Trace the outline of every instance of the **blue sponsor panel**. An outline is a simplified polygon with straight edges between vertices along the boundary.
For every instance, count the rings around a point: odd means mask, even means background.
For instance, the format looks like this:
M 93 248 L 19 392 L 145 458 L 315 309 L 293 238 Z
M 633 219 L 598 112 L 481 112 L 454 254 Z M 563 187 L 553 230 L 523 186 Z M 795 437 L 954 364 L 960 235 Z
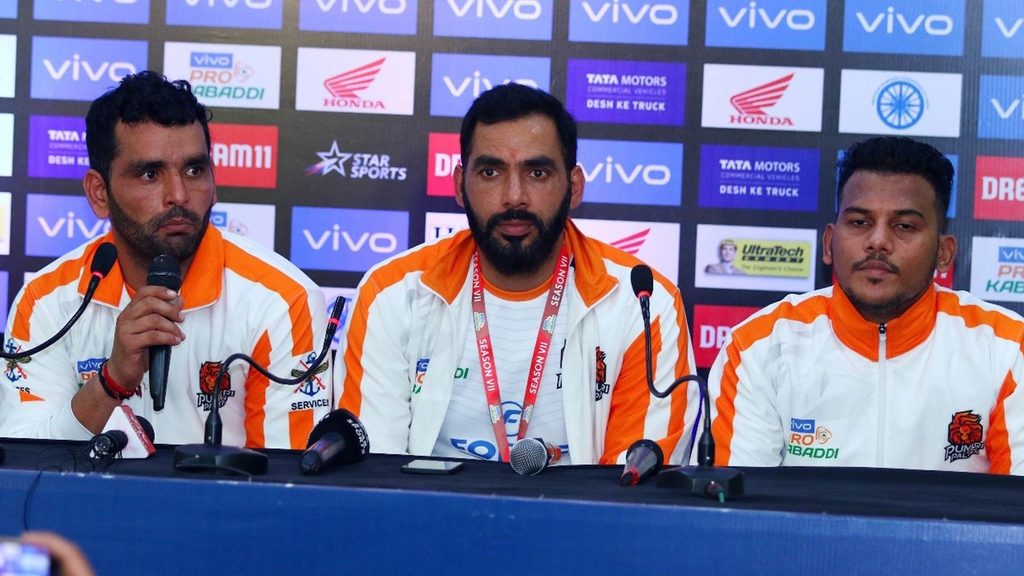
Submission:
M 541 57 L 500 56 L 492 55 L 471 55 L 434 53 L 432 60 L 431 96 L 430 113 L 435 116 L 462 117 L 475 99 L 483 92 L 497 85 L 513 82 L 535 87 L 546 91 L 550 91 L 550 59 Z
M 679 126 L 684 124 L 686 67 L 685 63 L 571 59 L 567 63 L 566 106 L 578 121 Z
M 9 19 L 13 19 L 17 17 L 17 12 L 18 4 L 17 0 L 0 0 L 0 18 Z
M 537 40 L 550 40 L 552 36 L 552 24 L 553 0 L 434 0 L 434 36 L 506 39 Z
M 578 163 L 583 171 L 586 182 L 584 200 L 589 203 L 602 203 L 648 205 L 681 206 L 683 163 L 683 144 L 674 143 L 618 141 L 580 139 L 578 149 Z
M 982 55 L 988 57 L 1024 58 L 1024 3 L 1019 0 L 985 0 L 984 7 L 982 43 Z
M 167 0 L 167 25 L 219 27 L 254 29 L 282 29 L 282 13 L 284 0 Z
M 689 0 L 573 0 L 570 9 L 569 40 L 579 42 L 619 43 L 653 45 L 685 46 L 688 41 Z
M 702 145 L 701 150 L 701 165 L 699 195 L 699 206 L 706 207 L 813 212 L 818 208 L 818 196 L 820 153 L 815 149 L 799 149 L 760 147 Z
M 965 0 L 931 0 L 924 2 L 917 0 L 847 0 L 845 4 L 844 25 L 844 51 L 852 52 L 941 55 L 958 56 L 963 54 L 965 19 Z
M 27 199 L 25 227 L 25 251 L 27 256 L 59 256 L 84 243 L 106 233 L 109 229 L 109 222 L 105 219 L 100 219 L 95 216 L 86 198 L 82 196 L 72 196 L 37 194 L 28 194 Z
M 150 4 L 149 0 L 97 0 L 79 1 L 57 0 L 34 0 L 34 19 L 39 20 L 50 20 L 80 22 L 100 22 L 126 24 L 149 24 Z
M 991 76 L 983 75 L 980 80 L 978 128 L 978 138 L 1024 140 L 1024 76 Z
M 958 163 L 958 154 L 945 154 L 945 156 L 952 164 L 954 168 L 954 176 L 951 185 L 951 193 L 950 202 L 946 214 L 947 218 L 954 218 L 956 215 L 956 209 L 958 194 L 957 190 L 960 171 Z M 834 200 L 834 208 L 838 213 L 838 193 L 836 193 Z M 845 150 L 840 150 L 837 155 L 837 162 L 842 160 Z M 836 182 L 838 185 L 838 165 L 836 171 Z
M 31 84 L 31 98 L 88 101 L 93 100 L 118 83 L 125 75 L 147 69 L 147 41 L 81 38 L 33 37 L 32 43 Z
M 84 117 L 42 116 L 32 115 L 29 120 L 28 175 L 37 178 L 56 178 L 81 179 L 88 170 L 89 164 L 85 138 L 85 121 Z
M 408 212 L 378 210 L 323 208 L 297 206 L 292 208 L 291 261 L 301 268 L 308 269 L 363 272 L 379 262 L 408 248 Z
M 416 33 L 417 13 L 417 0 L 302 0 L 299 9 L 299 30 L 380 34 L 412 35 Z
M 827 0 L 710 0 L 706 15 L 706 46 L 725 47 L 822 51 L 825 46 L 827 7 Z
M 0 330 L 6 331 L 8 313 L 9 293 L 9 279 L 7 271 L 0 271 Z

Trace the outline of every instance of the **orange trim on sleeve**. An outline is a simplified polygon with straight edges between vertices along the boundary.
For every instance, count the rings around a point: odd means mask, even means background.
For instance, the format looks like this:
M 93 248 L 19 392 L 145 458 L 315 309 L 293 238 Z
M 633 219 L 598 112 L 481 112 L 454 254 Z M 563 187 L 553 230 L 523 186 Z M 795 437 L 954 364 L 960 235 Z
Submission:
M 63 286 L 77 283 L 87 262 L 91 260 L 91 256 L 94 250 L 87 250 L 79 258 L 66 261 L 50 272 L 36 276 L 29 283 L 14 313 L 14 322 L 10 336 L 18 340 L 31 341 L 31 315 L 37 301 L 43 298 Z
M 948 292 L 938 292 L 938 310 L 949 315 L 963 318 L 966 327 L 973 328 L 984 325 L 990 327 L 997 338 L 1020 342 L 1024 333 L 1024 322 L 1011 318 L 998 311 L 986 309 L 976 305 L 965 305 L 961 304 L 956 294 Z
M 646 369 L 645 338 L 642 332 L 624 352 L 621 367 L 618 378 L 613 389 L 605 440 L 604 451 L 599 460 L 599 464 L 614 464 L 619 454 L 628 449 L 633 442 L 644 437 L 645 431 L 645 421 L 650 401 L 650 394 L 646 380 Z M 651 340 L 652 374 L 657 374 L 657 359 L 661 351 L 661 337 L 660 318 L 654 318 L 651 327 Z
M 270 384 L 269 379 L 250 367 L 245 384 L 245 413 L 246 447 L 253 448 L 264 448 L 266 444 L 265 429 L 266 412 L 265 411 L 267 391 Z M 269 333 L 265 330 L 261 335 L 251 355 L 256 362 L 263 366 L 268 366 L 270 362 L 271 348 Z
M 295 450 L 300 450 L 305 449 L 314 425 L 314 414 L 312 409 L 305 409 L 303 410 L 290 411 L 288 415 L 289 421 L 290 447 Z
M 1008 372 L 1001 388 L 994 408 L 990 414 L 989 421 L 989 431 L 985 439 L 987 453 L 990 463 L 989 473 L 1010 475 L 1013 455 L 1010 448 L 1008 431 L 1005 419 L 1005 400 L 1015 391 L 1016 385 L 1012 373 Z

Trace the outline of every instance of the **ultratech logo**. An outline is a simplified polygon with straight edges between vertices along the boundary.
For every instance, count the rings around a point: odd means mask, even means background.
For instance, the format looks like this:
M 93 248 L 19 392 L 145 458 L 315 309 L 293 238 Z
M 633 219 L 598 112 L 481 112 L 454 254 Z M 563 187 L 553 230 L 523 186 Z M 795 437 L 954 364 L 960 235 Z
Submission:
M 945 449 L 944 461 L 953 462 L 972 457 L 985 448 L 983 426 L 981 422 L 981 416 L 970 410 L 953 413 L 948 429 L 948 438 L 949 444 Z
M 407 167 L 391 166 L 391 155 L 341 151 L 335 139 L 327 152 L 317 152 L 320 161 L 308 167 L 306 171 L 307 175 L 319 174 L 325 176 L 333 172 L 341 176 L 355 180 L 377 180 L 404 181 L 407 176 Z
M 787 116 L 770 116 L 766 110 L 775 106 L 783 96 L 795 74 L 791 73 L 777 79 L 737 94 L 730 98 L 730 103 L 739 114 L 730 116 L 729 120 L 731 124 L 746 125 L 793 126 L 793 120 Z
M 218 124 L 212 123 L 209 125 L 212 143 L 211 156 L 217 171 L 216 176 L 218 185 L 271 189 L 277 186 L 276 172 L 278 139 L 278 126 L 264 125 Z
M 212 409 L 213 397 L 215 390 L 216 380 L 223 363 L 219 362 L 208 361 L 203 363 L 200 368 L 199 375 L 199 379 L 200 391 L 197 395 L 197 407 L 208 412 Z M 222 409 L 230 398 L 235 396 L 236 392 L 231 389 L 231 378 L 229 373 L 225 372 L 221 385 L 219 399 L 218 408 Z
M 328 78 L 324 82 L 324 88 L 331 94 L 331 98 L 325 98 L 323 104 L 328 107 L 340 108 L 385 109 L 384 103 L 379 100 L 362 99 L 359 94 L 366 90 L 376 79 L 387 59 L 382 57 L 369 63 Z
M 786 451 L 789 455 L 820 460 L 837 460 L 839 455 L 839 448 L 831 447 L 823 447 L 832 439 L 832 433 L 825 426 L 817 426 L 814 419 L 805 419 L 791 418 L 791 433 L 787 443 Z

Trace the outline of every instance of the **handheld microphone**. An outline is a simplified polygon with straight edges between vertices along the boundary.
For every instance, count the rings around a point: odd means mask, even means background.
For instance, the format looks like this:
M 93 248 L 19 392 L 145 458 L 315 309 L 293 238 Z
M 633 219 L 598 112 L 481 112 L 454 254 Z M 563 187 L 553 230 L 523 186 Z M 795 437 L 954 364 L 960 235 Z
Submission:
M 149 379 L 150 393 L 155 411 L 160 411 L 164 408 L 170 358 L 170 348 L 167 344 L 149 347 Z M 153 259 L 148 270 L 147 285 L 164 287 L 177 292 L 180 288 L 182 281 L 179 263 L 171 256 L 164 254 Z
M 514 471 L 521 475 L 536 475 L 550 465 L 558 463 L 562 454 L 560 448 L 539 438 L 525 438 L 515 442 L 510 451 L 510 462 Z
M 620 478 L 620 485 L 627 486 L 635 486 L 651 475 L 659 471 L 664 461 L 663 452 L 656 442 L 646 439 L 642 439 L 633 443 L 627 451 L 626 461 L 623 472 Z
M 103 429 L 104 432 L 115 430 L 123 432 L 127 435 L 127 445 L 120 450 L 122 459 L 144 459 L 156 452 L 153 444 L 154 432 L 152 425 L 144 418 L 140 416 L 136 416 L 130 407 L 126 405 L 120 405 L 115 408 Z
M 339 409 L 331 412 L 320 421 L 311 432 L 306 449 L 300 458 L 300 471 L 304 474 L 317 474 L 334 462 L 341 464 L 349 464 L 362 460 L 369 451 L 369 439 L 361 422 L 350 411 Z
M 113 458 L 127 446 L 128 442 L 128 435 L 124 432 L 120 430 L 109 430 L 94 436 L 90 441 L 88 445 L 90 459 L 97 461 Z
M 76 323 L 84 312 L 87 306 L 91 301 L 100 282 L 109 273 L 117 259 L 117 248 L 109 242 L 104 242 L 97 248 L 90 266 L 90 280 L 82 301 L 78 309 L 69 321 L 53 336 L 39 345 L 28 350 L 10 353 L 0 350 L 0 359 L 17 360 L 27 358 L 46 349 L 66 334 Z

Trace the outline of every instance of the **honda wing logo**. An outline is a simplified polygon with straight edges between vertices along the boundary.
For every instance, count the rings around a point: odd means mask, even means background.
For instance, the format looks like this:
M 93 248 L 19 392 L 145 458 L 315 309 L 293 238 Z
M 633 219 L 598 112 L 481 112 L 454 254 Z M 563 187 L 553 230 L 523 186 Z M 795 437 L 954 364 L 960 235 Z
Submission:
M 611 245 L 629 254 L 634 255 L 640 251 L 644 244 L 651 229 L 647 228 L 633 234 L 610 242 Z
M 732 105 L 740 114 L 758 116 L 767 116 L 765 109 L 774 107 L 782 97 L 788 88 L 795 74 L 791 73 L 778 79 L 735 95 L 729 100 Z
M 386 59 L 380 58 L 367 64 L 329 78 L 324 81 L 324 87 L 336 98 L 359 98 L 359 93 L 367 89 L 374 81 L 381 70 Z

